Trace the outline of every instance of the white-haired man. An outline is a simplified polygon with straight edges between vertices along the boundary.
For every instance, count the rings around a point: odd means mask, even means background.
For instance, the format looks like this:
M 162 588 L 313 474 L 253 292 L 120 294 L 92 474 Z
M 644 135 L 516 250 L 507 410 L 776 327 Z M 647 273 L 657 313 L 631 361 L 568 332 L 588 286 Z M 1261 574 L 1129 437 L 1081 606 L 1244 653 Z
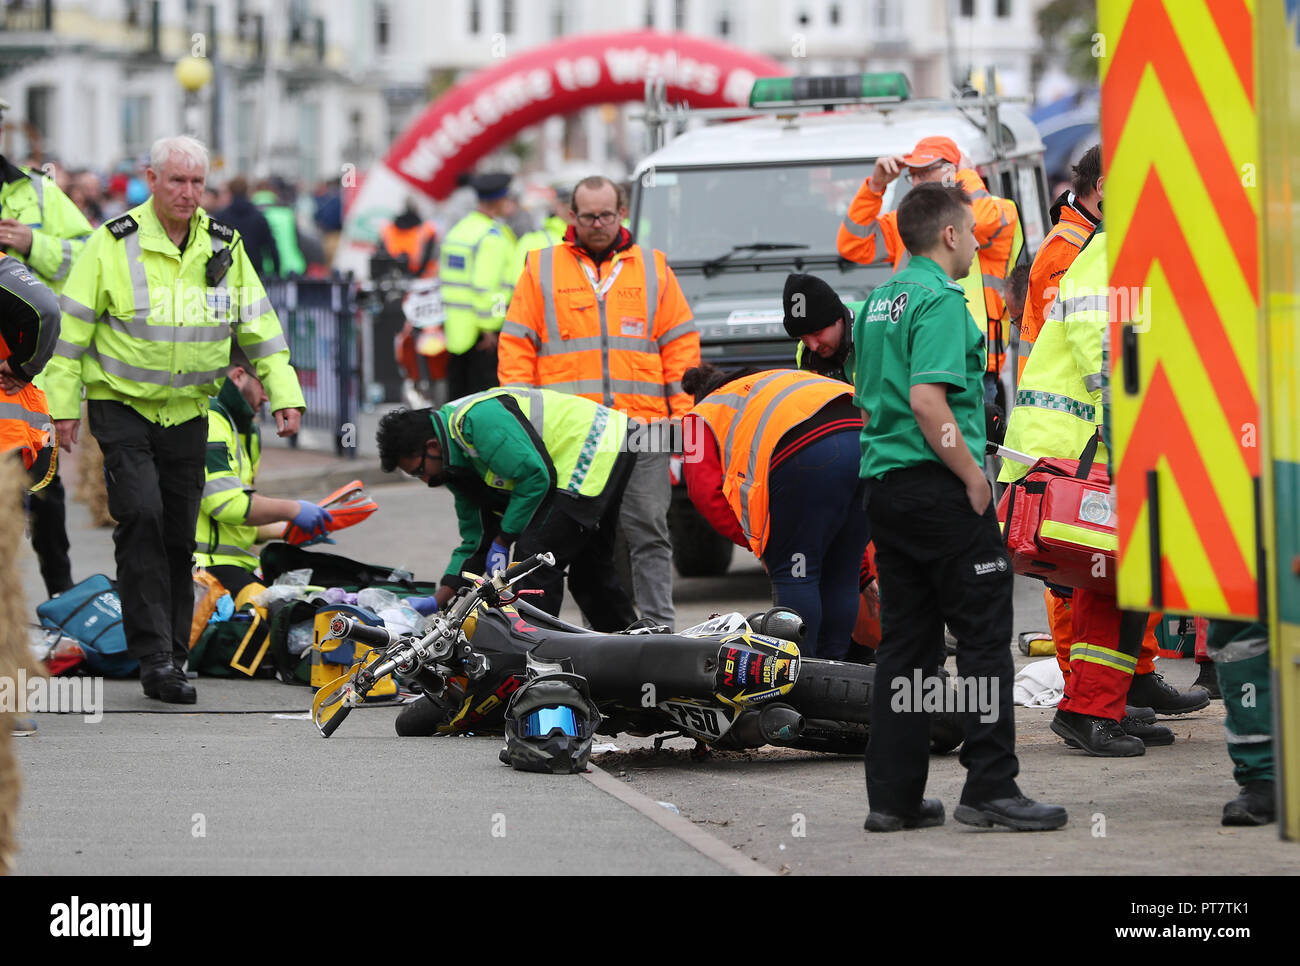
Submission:
M 62 290 L 62 332 L 48 370 L 48 397 L 60 444 L 69 449 L 77 440 L 80 400 L 84 387 L 91 429 L 103 450 L 110 511 L 118 523 L 114 535 L 118 582 L 129 652 L 140 661 L 145 695 L 174 703 L 194 703 L 197 695 L 183 674 L 193 605 L 191 574 L 196 522 L 204 486 L 208 399 L 227 370 L 233 334 L 268 391 L 280 436 L 296 434 L 304 403 L 283 331 L 235 230 L 213 219 L 199 206 L 209 165 L 205 147 L 195 139 L 183 136 L 159 139 L 152 147 L 147 177 L 152 198 L 94 231 Z

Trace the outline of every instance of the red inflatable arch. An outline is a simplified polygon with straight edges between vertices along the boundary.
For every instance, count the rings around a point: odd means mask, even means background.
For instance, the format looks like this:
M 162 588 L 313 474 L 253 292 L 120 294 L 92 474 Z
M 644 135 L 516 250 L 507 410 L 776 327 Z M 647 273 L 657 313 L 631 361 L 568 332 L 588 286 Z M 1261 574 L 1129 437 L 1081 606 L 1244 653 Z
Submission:
M 669 101 L 704 107 L 746 105 L 753 79 L 764 76 L 781 76 L 790 73 L 781 63 L 696 36 L 643 31 L 583 35 L 522 53 L 467 78 L 441 97 L 395 142 L 384 164 L 412 186 L 438 200 L 454 191 L 458 175 L 521 130 L 548 117 L 567 114 L 595 104 L 643 100 L 646 78 L 664 78 Z

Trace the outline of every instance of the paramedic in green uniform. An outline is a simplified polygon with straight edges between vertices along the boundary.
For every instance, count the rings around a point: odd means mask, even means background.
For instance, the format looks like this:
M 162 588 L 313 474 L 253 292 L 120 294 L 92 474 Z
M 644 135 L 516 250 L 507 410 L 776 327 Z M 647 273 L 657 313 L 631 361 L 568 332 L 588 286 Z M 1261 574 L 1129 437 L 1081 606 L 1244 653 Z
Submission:
M 983 378 L 986 367 L 985 336 L 968 311 L 959 279 L 969 270 L 977 248 L 970 197 L 958 187 L 935 183 L 915 186 L 898 207 L 899 233 L 911 256 L 905 268 L 873 291 L 854 323 L 855 401 L 865 412 L 861 464 L 881 586 L 882 624 L 865 766 L 870 811 L 865 826 L 871 832 L 942 825 L 946 813 L 939 799 L 923 799 L 929 756 L 929 714 L 922 708 L 926 682 L 936 677 L 946 623 L 958 640 L 957 659 L 965 738 L 959 757 L 968 774 L 954 818 L 966 824 L 1033 830 L 1057 829 L 1067 823 L 1066 809 L 1026 799 L 1017 786 L 1011 658 L 1013 573 L 996 522 L 991 489 L 982 469 L 986 443 Z

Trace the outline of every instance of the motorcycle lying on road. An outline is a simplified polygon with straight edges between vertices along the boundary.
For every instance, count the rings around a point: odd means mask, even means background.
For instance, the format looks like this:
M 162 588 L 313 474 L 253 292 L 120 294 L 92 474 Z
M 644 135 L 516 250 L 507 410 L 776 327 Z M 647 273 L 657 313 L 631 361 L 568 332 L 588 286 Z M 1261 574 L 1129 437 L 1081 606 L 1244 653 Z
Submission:
M 441 613 L 432 615 L 426 634 L 399 634 L 336 614 L 325 639 L 350 640 L 366 648 L 350 671 L 317 691 L 312 716 L 323 737 L 332 735 L 352 709 L 364 703 L 379 680 L 394 672 L 422 688 L 420 715 L 434 718 L 428 733 L 452 734 L 500 731 L 509 696 L 533 675 L 563 670 L 584 677 L 604 718 L 596 732 L 647 737 L 678 732 L 712 748 L 734 750 L 770 745 L 830 753 L 861 754 L 866 746 L 874 667 L 799 656 L 798 642 L 804 629 L 794 612 L 779 608 L 747 618 L 738 613 L 724 614 L 675 635 L 649 626 L 608 635 L 572 625 L 528 604 L 510 588 L 542 565 L 554 566 L 552 554 L 537 554 L 490 578 L 478 578 Z M 962 726 L 956 714 L 941 712 L 931 714 L 932 752 L 944 754 L 962 743 Z

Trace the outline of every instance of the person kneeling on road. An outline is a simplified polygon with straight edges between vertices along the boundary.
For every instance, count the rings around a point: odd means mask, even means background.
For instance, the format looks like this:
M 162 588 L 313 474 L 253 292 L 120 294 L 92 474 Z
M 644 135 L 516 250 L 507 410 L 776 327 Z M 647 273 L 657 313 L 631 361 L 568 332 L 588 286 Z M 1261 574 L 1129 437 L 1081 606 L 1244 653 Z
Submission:
M 985 337 L 968 310 L 957 278 L 969 271 L 977 245 L 969 196 L 960 188 L 925 183 L 914 188 L 897 208 L 898 231 L 912 257 L 906 268 L 875 289 L 855 324 L 853 339 L 856 349 L 855 403 L 868 414 L 861 437 L 861 476 L 868 482 L 867 504 L 881 588 L 882 639 L 877 652 L 876 691 L 883 698 L 872 701 L 865 767 L 870 811 L 864 827 L 871 832 L 937 826 L 945 822 L 942 801 L 923 798 L 929 757 L 929 712 L 917 711 L 921 699 L 896 701 L 901 686 L 937 675 L 945 621 L 956 636 L 958 673 L 994 697 L 989 707 L 962 708 L 965 738 L 959 758 L 968 771 L 955 819 L 976 826 L 1002 825 L 1019 830 L 1052 830 L 1066 825 L 1066 809 L 1029 800 L 1017 787 L 1011 653 L 1013 574 L 994 514 L 991 489 L 982 469 L 986 444 L 983 377 L 986 367 Z
M 231 364 L 219 393 L 209 404 L 204 488 L 196 530 L 196 563 L 214 576 L 234 598 L 236 609 L 265 589 L 254 573 L 260 561 L 253 544 L 282 536 L 285 522 L 291 522 L 310 535 L 323 534 L 332 516 L 323 507 L 309 501 L 266 497 L 253 491 L 260 462 L 261 442 L 255 415 L 269 397 L 250 362 L 236 344 L 232 346 Z
M 394 410 L 381 419 L 377 439 L 383 471 L 398 469 L 432 487 L 446 485 L 453 494 L 462 542 L 453 552 L 435 598 L 440 609 L 468 582 L 461 572 L 489 574 L 506 569 L 512 544 L 518 559 L 549 551 L 556 557 L 556 566 L 540 568 L 518 586 L 543 591 L 535 605 L 557 617 L 563 600 L 563 575 L 567 566 L 570 591 L 593 629 L 604 632 L 624 630 L 638 618 L 614 566 L 613 540 L 624 488 L 637 456 L 626 447 L 627 417 L 584 398 L 549 390 L 521 387 L 492 390 L 451 401 L 438 410 Z

